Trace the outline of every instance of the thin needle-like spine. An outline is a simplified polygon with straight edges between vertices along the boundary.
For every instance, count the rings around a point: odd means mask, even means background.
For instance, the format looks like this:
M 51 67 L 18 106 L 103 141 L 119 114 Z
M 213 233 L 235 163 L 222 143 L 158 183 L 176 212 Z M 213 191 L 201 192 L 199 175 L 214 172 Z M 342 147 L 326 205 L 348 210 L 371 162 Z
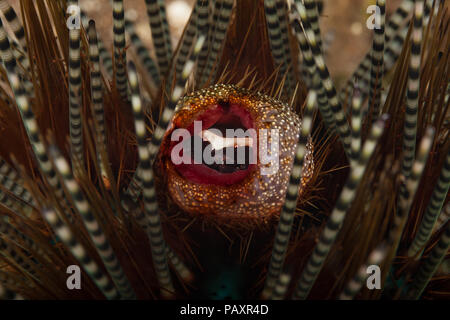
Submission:
M 370 136 L 364 144 L 360 157 L 357 164 L 351 168 L 349 177 L 346 182 L 342 191 L 324 229 L 321 234 L 318 242 L 301 275 L 296 287 L 293 298 L 297 300 L 303 300 L 307 298 L 312 287 L 322 268 L 331 248 L 334 243 L 341 228 L 347 212 L 351 206 L 353 201 L 359 184 L 364 175 L 368 163 L 376 147 L 378 139 L 384 131 L 386 116 L 375 123 L 371 130 Z
M 264 289 L 263 290 L 262 296 L 266 298 L 271 296 L 275 284 L 282 270 L 290 238 L 300 188 L 305 157 L 307 152 L 307 148 L 308 138 L 312 129 L 313 113 L 316 106 L 317 95 L 315 91 L 310 91 L 307 101 L 295 155 L 293 166 L 290 177 L 285 200 L 281 213 L 274 241 L 271 258 Z

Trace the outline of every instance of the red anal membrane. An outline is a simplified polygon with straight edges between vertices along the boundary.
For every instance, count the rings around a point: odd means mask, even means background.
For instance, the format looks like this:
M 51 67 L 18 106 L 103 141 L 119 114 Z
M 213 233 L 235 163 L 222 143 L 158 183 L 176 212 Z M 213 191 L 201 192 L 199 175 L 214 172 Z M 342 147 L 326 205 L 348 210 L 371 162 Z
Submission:
M 192 123 L 186 128 L 192 136 L 194 133 L 194 121 L 201 121 L 202 125 L 201 130 L 207 130 L 212 127 L 234 129 L 240 128 L 245 130 L 254 128 L 254 123 L 251 114 L 245 108 L 238 104 L 224 105 L 218 104 L 210 106 L 209 108 L 192 121 Z M 250 164 L 246 170 L 240 170 L 230 173 L 222 173 L 209 167 L 204 164 L 194 164 L 191 158 L 191 164 L 183 164 L 174 165 L 177 172 L 186 179 L 194 183 L 215 185 L 224 186 L 229 186 L 238 183 L 247 177 L 250 172 L 255 168 L 256 164 Z M 182 142 L 171 142 L 170 153 L 175 145 Z M 256 140 L 254 138 L 252 148 L 256 148 Z M 225 155 L 225 150 L 221 150 L 223 151 Z

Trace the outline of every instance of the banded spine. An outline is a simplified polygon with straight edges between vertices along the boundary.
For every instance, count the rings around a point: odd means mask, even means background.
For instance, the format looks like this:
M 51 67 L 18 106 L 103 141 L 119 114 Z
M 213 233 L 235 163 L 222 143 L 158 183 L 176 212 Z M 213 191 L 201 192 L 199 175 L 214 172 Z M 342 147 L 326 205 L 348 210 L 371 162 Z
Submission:
M 24 187 L 13 180 L 9 179 L 8 177 L 1 174 L 0 175 L 0 185 L 2 185 L 5 189 L 9 191 L 17 197 L 27 203 L 31 205 L 36 206 L 36 202 L 35 201 L 27 189 L 24 188 Z
M 287 42 L 286 44 L 287 38 L 283 36 L 277 11 L 276 0 L 264 0 L 264 5 L 266 17 L 266 21 L 272 55 L 275 63 L 276 68 L 280 67 L 280 74 L 282 78 L 287 72 L 286 57 L 287 48 L 285 51 L 285 47 L 290 45 Z
M 106 274 L 104 274 L 97 264 L 89 255 L 83 245 L 79 243 L 68 226 L 59 218 L 54 209 L 48 208 L 44 208 L 42 215 L 49 224 L 55 233 L 79 262 L 88 275 L 107 299 L 119 299 L 119 294 L 113 283 Z
M 118 90 L 123 99 L 128 99 L 127 84 L 127 80 L 125 67 L 126 63 L 126 54 L 125 47 L 126 43 L 125 36 L 125 20 L 124 5 L 123 0 L 113 0 L 113 21 L 114 43 L 114 59 L 116 71 L 115 76 L 115 83 Z
M 23 254 L 19 251 L 20 249 L 16 246 L 11 244 L 10 241 L 5 241 L 1 236 L 0 238 L 0 256 L 5 256 L 3 257 L 9 258 L 22 269 L 27 271 L 32 276 L 36 275 L 36 273 L 35 269 L 36 265 L 33 266 L 23 259 Z
M 109 52 L 105 49 L 104 44 L 101 39 L 102 38 L 97 38 L 98 43 L 98 47 L 99 53 L 103 66 L 109 77 L 112 77 L 114 72 L 113 67 L 113 61 Z M 89 28 L 89 20 L 87 16 L 83 10 L 81 10 L 80 13 L 81 18 L 83 26 L 86 30 Z
M 50 259 L 42 247 L 36 244 L 36 242 L 26 235 L 15 228 L 5 219 L 0 219 L 0 233 L 4 234 L 10 239 L 17 243 L 23 247 L 29 248 L 37 253 L 42 256 L 47 258 L 50 262 Z
M 0 10 L 3 14 L 16 37 L 20 44 L 22 48 L 26 53 L 27 50 L 27 45 L 24 28 L 15 11 L 10 5 L 8 1 L 9 0 L 0 0 Z
M 407 98 L 404 129 L 403 136 L 403 150 L 402 173 L 405 178 L 409 177 L 415 155 L 418 107 L 420 83 L 420 71 L 421 49 L 422 33 L 423 11 L 423 1 L 417 1 L 415 7 L 414 23 L 412 36 L 411 55 L 408 77 Z
M 175 62 L 175 66 L 176 78 L 180 77 L 187 59 L 194 40 L 194 38 L 197 33 L 197 28 L 201 30 L 207 22 L 208 14 L 207 7 L 204 6 L 204 0 L 197 0 L 195 4 L 189 21 L 184 34 L 182 38 Z
M 49 150 L 53 161 L 65 185 L 73 200 L 75 207 L 82 218 L 84 225 L 88 232 L 106 268 L 117 288 L 122 298 L 127 299 L 134 299 L 135 295 L 131 287 L 109 242 L 100 225 L 96 219 L 84 194 L 74 177 L 69 165 L 65 159 L 60 153 L 56 146 L 51 146 Z
M 419 299 L 427 285 L 428 284 L 442 262 L 450 247 L 450 223 L 447 223 L 447 227 L 441 236 L 438 242 L 434 247 L 427 258 L 422 264 L 417 272 L 413 278 L 414 280 L 409 289 L 407 297 L 415 300 Z
M 158 0 L 158 3 L 161 20 L 164 32 L 164 36 L 166 43 L 167 50 L 169 55 L 169 60 L 171 59 L 172 51 L 173 51 L 172 47 L 170 30 L 169 25 L 167 20 L 166 9 L 165 5 L 166 1 L 164 0 Z
M 306 299 L 318 275 L 322 268 L 330 250 L 335 241 L 344 221 L 347 211 L 351 206 L 353 201 L 359 184 L 365 172 L 368 163 L 376 147 L 378 139 L 383 134 L 386 117 L 383 117 L 375 123 L 371 130 L 370 135 L 364 144 L 360 157 L 356 165 L 350 168 L 350 175 L 346 182 L 342 191 L 324 229 L 321 234 L 319 240 L 300 277 L 293 298 L 296 299 Z
M 169 42 L 166 40 L 167 36 L 165 33 L 166 31 L 164 24 L 163 12 L 161 11 L 160 4 L 159 0 L 146 0 L 147 12 L 149 19 L 151 30 L 153 42 L 155 49 L 160 76 L 164 76 L 167 72 L 169 67 L 169 63 L 171 58 L 171 48 L 167 46 Z
M 156 87 L 160 85 L 161 79 L 160 81 L 160 76 L 158 72 L 158 68 L 153 60 L 150 56 L 149 51 L 145 46 L 140 38 L 136 32 L 135 28 L 132 21 L 126 18 L 125 19 L 125 28 L 135 49 L 137 54 L 145 69 L 150 76 Z
M 69 67 L 68 65 L 69 73 L 69 122 L 70 132 L 71 152 L 72 162 L 77 161 L 83 165 L 84 163 L 84 159 L 81 112 L 82 114 L 81 98 L 80 94 L 81 90 L 81 71 L 80 48 L 80 29 L 74 28 L 69 30 Z M 67 3 L 71 6 L 79 6 L 78 0 L 72 0 Z
M 333 112 L 337 130 L 344 147 L 345 153 L 349 156 L 351 152 L 351 134 L 350 127 L 341 106 L 337 93 L 321 52 L 318 46 L 317 40 L 306 15 L 306 10 L 304 6 L 300 1 L 296 0 L 294 4 L 298 11 L 301 17 L 306 36 L 309 42 L 319 74 L 324 86 L 332 112 Z
M 442 210 L 438 217 L 435 225 L 432 232 L 434 233 L 435 232 L 441 228 L 450 218 L 450 203 L 449 201 Z
M 309 75 L 312 81 L 312 87 L 317 91 L 317 95 L 318 107 L 327 128 L 334 130 L 335 126 L 335 122 L 333 114 L 331 109 L 328 103 L 328 99 L 322 81 L 316 72 L 316 67 L 312 53 L 309 45 L 305 35 L 304 34 L 297 16 L 293 12 L 290 16 L 293 32 L 296 36 L 297 40 L 303 56 L 305 65 L 308 70 Z
M 28 97 L 20 81 L 20 79 L 16 71 L 16 63 L 13 58 L 6 66 L 9 81 L 15 97 L 17 106 L 20 112 L 24 126 L 28 136 L 31 145 L 42 172 L 59 199 L 65 199 L 63 190 L 61 186 L 51 163 L 47 155 L 45 146 L 34 114 L 29 103 Z M 9 47 L 9 42 L 5 40 L 4 45 Z
M 403 177 L 404 181 L 399 188 L 398 207 L 396 214 L 394 218 L 394 222 L 389 233 L 389 241 L 392 243 L 393 251 L 397 251 L 397 248 L 414 198 L 421 178 L 424 170 L 433 141 L 435 130 L 430 126 L 426 131 L 424 137 L 423 137 L 419 146 L 416 158 L 414 161 L 409 178 Z
M 361 149 L 361 139 L 362 117 L 361 112 L 362 98 L 361 93 L 359 87 L 355 86 L 352 102 L 352 118 L 351 123 L 352 131 L 351 154 L 351 160 L 353 165 L 359 158 Z
M 97 152 L 98 163 L 101 169 L 101 172 L 103 176 L 107 175 L 103 164 L 102 153 L 99 149 L 104 148 L 106 152 L 106 129 L 104 113 L 103 96 L 103 85 L 100 68 L 100 62 L 97 33 L 95 23 L 92 19 L 89 23 L 88 31 L 89 43 L 89 57 L 91 64 L 91 71 L 90 73 L 91 77 L 90 81 L 91 87 L 91 94 L 93 110 L 92 109 L 95 121 Z
M 289 284 L 291 280 L 291 276 L 288 274 L 284 273 L 279 276 L 279 277 L 274 288 L 272 296 L 272 300 L 283 300 L 285 297 Z
M 404 0 L 392 15 L 385 29 L 385 39 L 386 43 L 389 43 L 391 39 L 394 39 L 398 33 L 398 31 L 401 27 L 403 23 L 407 18 L 414 6 L 414 0 Z M 344 100 L 346 95 L 349 95 L 353 86 L 353 81 L 355 78 L 359 79 L 363 79 L 364 84 L 365 85 L 361 84 L 362 89 L 366 90 L 366 85 L 368 85 L 369 81 L 367 77 L 367 74 L 370 68 L 371 56 L 370 51 L 363 59 L 353 74 L 350 78 L 341 94 L 341 99 Z M 405 36 L 401 42 L 402 44 L 406 36 L 406 33 Z M 364 90 L 364 95 L 367 93 Z M 389 52 L 386 50 L 386 54 Z
M 305 7 L 308 20 L 314 32 L 315 36 L 317 40 L 318 46 L 321 50 L 322 52 L 322 44 L 320 27 L 319 22 L 319 14 L 317 0 L 304 0 L 304 5 Z
M 283 267 L 286 254 L 289 243 L 300 188 L 302 181 L 302 177 L 307 149 L 308 138 L 312 130 L 313 114 L 316 105 L 317 95 L 315 91 L 310 91 L 307 101 L 299 137 L 292 169 L 290 177 L 285 200 L 281 213 L 274 241 L 270 263 L 266 281 L 263 293 L 263 297 L 270 297 L 272 293 L 273 289 Z
M 286 0 L 276 0 L 276 7 L 278 19 L 280 27 L 281 34 L 285 57 L 286 73 L 287 88 L 288 92 L 287 91 L 288 97 L 292 95 L 295 89 L 295 78 L 293 74 L 291 48 L 289 39 L 288 20 L 288 11 L 287 4 Z
M 216 0 L 216 10 L 219 10 L 218 15 L 209 53 L 207 59 L 205 68 L 203 71 L 202 76 L 200 81 L 200 85 L 203 85 L 209 79 L 214 79 L 215 72 L 217 60 L 220 56 L 219 53 L 224 44 L 227 31 L 229 26 L 232 9 L 234 1 L 232 0 Z
M 372 50 L 372 57 L 370 81 L 370 88 L 368 110 L 372 110 L 372 122 L 376 121 L 379 115 L 381 106 L 381 97 L 382 81 L 384 74 L 384 55 L 385 33 L 386 2 L 386 0 L 377 0 L 377 5 L 380 11 L 380 27 L 374 29 L 374 36 Z
M 152 254 L 153 265 L 156 273 L 159 284 L 162 288 L 161 293 L 166 298 L 170 297 L 174 294 L 174 289 L 168 266 L 166 251 L 166 245 L 163 234 L 160 215 L 158 211 L 158 207 L 151 159 L 146 140 L 147 138 L 147 131 L 145 123 L 145 117 L 140 97 L 138 81 L 136 70 L 134 64 L 130 62 L 129 67 L 129 77 L 132 96 L 132 105 L 135 123 L 135 127 L 140 163 L 140 175 L 143 186 L 143 197 L 145 217 L 138 216 L 139 221 L 147 220 L 140 223 L 145 223 L 147 227 L 147 233 L 149 238 Z
M 414 256 L 420 252 L 431 237 L 432 231 L 436 223 L 438 216 L 441 211 L 448 193 L 450 185 L 450 151 L 447 155 L 446 160 L 444 164 L 439 178 L 434 189 L 426 210 L 416 235 L 408 251 L 408 256 L 410 257 Z M 420 253 L 416 259 L 418 259 L 421 255 Z

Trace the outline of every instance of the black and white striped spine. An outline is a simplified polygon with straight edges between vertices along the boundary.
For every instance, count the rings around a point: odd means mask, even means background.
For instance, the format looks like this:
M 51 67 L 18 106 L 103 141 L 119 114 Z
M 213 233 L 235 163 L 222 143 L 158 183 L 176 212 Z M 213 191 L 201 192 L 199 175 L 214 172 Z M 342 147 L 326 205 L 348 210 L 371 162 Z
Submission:
M 23 184 L 23 180 L 20 176 L 18 172 L 7 163 L 4 159 L 0 157 L 0 175 L 6 176 L 7 178 L 16 182 L 16 183 Z
M 319 16 L 317 0 L 305 0 L 304 3 L 308 20 L 314 32 L 315 36 L 317 40 L 318 46 L 321 50 L 322 52 L 322 44 L 320 28 L 319 23 Z
M 8 194 L 4 192 L 0 189 L 0 205 L 1 205 L 13 212 L 18 213 L 22 212 L 23 208 L 22 204 L 14 198 L 12 197 Z
M 5 241 L 1 236 L 0 238 L 0 256 L 8 257 L 16 264 L 20 267 L 20 269 L 26 270 L 30 275 L 36 275 L 36 267 L 39 267 L 35 264 L 31 265 L 26 261 L 24 260 L 24 256 L 22 252 L 20 252 L 20 248 L 12 243 L 11 241 Z
M 434 189 L 429 203 L 426 209 L 415 238 L 414 239 L 408 252 L 408 256 L 410 257 L 414 256 L 423 250 L 425 245 L 431 237 L 432 231 L 435 225 L 439 215 L 442 209 L 449 190 L 450 182 L 450 153 L 448 153 L 439 178 Z M 418 259 L 421 254 L 419 254 Z
M 27 50 L 27 45 L 24 28 L 15 11 L 10 5 L 8 1 L 9 0 L 0 0 L 0 10 L 3 14 L 16 37 L 20 44 L 22 48 L 26 53 Z
M 274 286 L 282 270 L 290 238 L 292 226 L 294 218 L 302 178 L 303 166 L 307 149 L 308 138 L 312 130 L 313 114 L 316 104 L 317 96 L 315 91 L 310 91 L 307 101 L 304 115 L 302 120 L 302 124 L 292 169 L 287 190 L 285 201 L 281 212 L 277 230 L 274 240 L 273 248 L 265 285 L 262 296 L 266 298 L 271 296 Z
M 352 133 L 351 152 L 351 156 L 350 160 L 352 165 L 359 159 L 361 148 L 362 138 L 361 136 L 362 122 L 363 124 L 361 110 L 362 102 L 362 98 L 360 90 L 358 86 L 355 86 L 352 101 L 352 116 L 351 121 Z
M 9 179 L 7 176 L 0 174 L 0 185 L 1 185 L 7 190 L 23 201 L 31 205 L 36 206 L 36 203 L 32 196 L 27 189 L 24 188 L 24 187 L 13 180 Z
M 152 164 L 149 151 L 147 145 L 147 131 L 145 123 L 145 117 L 140 97 L 138 80 L 136 70 L 134 64 L 130 63 L 128 68 L 130 84 L 132 95 L 131 100 L 135 122 L 135 127 L 141 171 L 140 175 L 143 185 L 143 198 L 147 230 L 151 247 L 153 263 L 158 281 L 161 287 L 161 294 L 166 297 L 173 296 L 174 290 L 168 266 L 166 251 L 166 245 L 163 234 L 160 215 L 158 209 Z M 138 220 L 142 221 L 144 218 L 138 216 Z
M 385 33 L 385 40 L 388 44 L 397 34 L 403 23 L 407 18 L 414 6 L 414 0 L 404 0 L 397 9 L 391 16 L 386 26 Z M 370 75 L 369 71 L 371 64 L 371 56 L 370 51 L 364 58 L 359 65 L 349 80 L 341 94 L 341 98 L 343 102 L 346 95 L 350 95 L 353 87 L 353 81 L 355 78 L 360 79 L 362 83 L 360 85 L 362 89 L 363 96 L 366 96 L 368 87 L 369 81 L 368 75 Z M 385 54 L 388 54 L 389 50 L 387 49 Z M 406 33 L 402 41 L 403 42 L 406 36 Z M 385 69 L 389 69 L 387 65 Z
M 124 1 L 122 0 L 113 0 L 113 21 L 114 43 L 114 59 L 116 71 L 115 77 L 115 81 L 117 89 L 119 93 L 124 100 L 128 98 L 127 86 L 126 65 L 126 54 L 125 47 L 126 43 L 125 34 L 125 24 Z
M 309 76 L 312 82 L 312 88 L 318 92 L 317 96 L 318 106 L 326 127 L 330 129 L 330 130 L 334 130 L 335 126 L 335 122 L 333 113 L 328 103 L 328 99 L 322 81 L 320 77 L 316 72 L 316 67 L 312 53 L 310 47 L 301 27 L 298 17 L 293 11 L 290 15 L 292 29 L 294 34 L 295 34 L 301 50 L 304 60 L 305 65 L 308 70 Z
M 291 280 L 291 275 L 287 273 L 282 273 L 278 278 L 274 287 L 271 299 L 274 300 L 282 300 L 284 299 L 289 285 Z
M 125 19 L 125 28 L 130 38 L 131 42 L 135 49 L 137 54 L 145 69 L 149 75 L 156 87 L 159 87 L 160 83 L 160 76 L 158 70 L 158 68 L 149 53 L 149 49 L 145 46 L 140 38 L 136 32 L 133 22 L 126 18 Z
M 100 268 L 97 264 L 89 255 L 85 248 L 77 240 L 67 225 L 61 220 L 53 209 L 49 208 L 45 208 L 42 212 L 43 216 L 55 233 L 78 261 L 89 276 L 99 289 L 105 296 L 108 299 L 119 299 L 119 294 L 113 283 L 105 273 Z
M 153 42 L 155 49 L 159 71 L 161 77 L 165 76 L 168 70 L 171 57 L 171 48 L 167 46 L 170 42 L 166 39 L 168 35 L 166 35 L 166 27 L 164 24 L 164 20 L 163 13 L 160 7 L 160 0 L 146 0 L 147 12 L 149 19 Z
M 336 122 L 336 127 L 344 147 L 345 153 L 349 156 L 351 152 L 351 132 L 349 124 L 342 109 L 337 93 L 327 67 L 326 67 L 324 59 L 317 42 L 314 32 L 311 27 L 308 20 L 305 7 L 300 1 L 296 0 L 295 5 L 300 15 L 307 38 L 308 39 L 315 62 L 324 87 L 328 97 L 328 100 Z
M 82 122 L 81 89 L 81 75 L 80 40 L 80 29 L 76 28 L 69 29 L 69 64 L 68 68 L 69 74 L 69 120 L 72 162 L 76 161 L 83 166 L 84 160 L 82 126 Z M 67 3 L 71 6 L 78 6 L 78 0 L 72 0 Z
M 111 55 L 106 49 L 103 42 L 102 42 L 101 38 L 97 37 L 98 44 L 98 48 L 100 57 L 104 68 L 108 76 L 112 78 L 114 70 L 113 69 L 113 61 L 111 57 Z M 86 30 L 89 28 L 89 19 L 85 12 L 82 10 L 80 10 L 80 14 L 83 26 Z
M 288 18 L 288 8 L 286 0 L 276 0 L 276 5 L 277 13 L 282 39 L 284 51 L 285 58 L 286 72 L 286 80 L 287 86 L 285 85 L 287 91 L 287 95 L 290 96 L 294 93 L 295 87 L 295 78 L 293 73 L 292 62 L 292 52 L 290 44 L 288 27 L 289 23 Z
M 296 299 L 306 299 L 316 279 L 322 268 L 331 248 L 334 243 L 341 228 L 347 212 L 351 206 L 353 201 L 359 184 L 365 172 L 368 163 L 376 147 L 378 139 L 382 135 L 386 118 L 384 117 L 375 123 L 371 130 L 370 136 L 364 143 L 358 163 L 350 169 L 350 175 L 346 182 L 329 219 L 325 227 L 320 236 L 319 240 L 300 277 L 293 298 Z
M 80 188 L 72 173 L 70 166 L 65 159 L 60 153 L 56 146 L 50 146 L 50 153 L 53 159 L 55 165 L 68 191 L 71 195 L 75 206 L 82 218 L 84 224 L 105 266 L 123 299 L 134 299 L 135 295 L 110 244 L 100 225 L 96 219 L 86 198 L 83 192 Z
M 450 202 L 447 202 L 447 203 L 443 209 L 442 208 L 441 212 L 438 216 L 436 223 L 433 229 L 433 233 L 437 231 L 449 220 L 450 220 Z
M 372 50 L 372 57 L 370 81 L 370 89 L 368 107 L 369 111 L 372 107 L 372 122 L 376 121 L 380 113 L 381 101 L 381 96 L 382 82 L 384 74 L 384 56 L 385 34 L 386 1 L 387 0 L 377 0 L 377 5 L 380 11 L 380 26 L 374 29 L 374 36 Z
M 269 36 L 271 51 L 275 63 L 275 67 L 278 68 L 279 66 L 279 74 L 282 78 L 286 74 L 287 70 L 286 59 L 286 52 L 291 50 L 286 50 L 285 47 L 290 45 L 287 41 L 287 37 L 283 37 L 278 14 L 277 11 L 276 0 L 264 0 L 264 4 L 266 20 L 268 34 Z
M 90 80 L 91 88 L 91 96 L 93 109 L 93 113 L 95 120 L 97 155 L 97 160 L 103 176 L 106 176 L 106 171 L 103 164 L 102 154 L 101 149 L 104 148 L 106 152 L 106 129 L 104 113 L 103 96 L 103 85 L 100 68 L 100 59 L 99 54 L 97 34 L 95 23 L 92 19 L 89 23 L 88 33 L 89 41 L 89 56 L 91 64 Z
M 209 53 L 207 59 L 205 68 L 203 71 L 202 76 L 200 81 L 200 85 L 203 85 L 209 79 L 214 79 L 216 67 L 218 62 L 218 58 L 220 58 L 220 51 L 223 47 L 230 22 L 231 14 L 233 6 L 234 0 L 216 0 L 216 10 L 219 10 L 218 15 Z
M 412 34 L 412 41 L 410 62 L 408 78 L 407 97 L 403 138 L 403 148 L 402 173 L 405 178 L 409 177 L 415 155 L 418 109 L 420 82 L 420 71 L 421 49 L 422 33 L 423 11 L 423 1 L 417 1 L 415 7 L 414 24 Z
M 398 204 L 396 214 L 394 218 L 394 222 L 389 233 L 389 241 L 394 244 L 393 246 L 396 251 L 412 204 L 421 178 L 424 170 L 433 141 L 435 131 L 432 127 L 428 127 L 421 141 L 418 149 L 416 158 L 413 162 L 412 167 L 409 178 L 403 177 L 404 181 L 399 189 Z
M 37 159 L 42 172 L 47 180 L 54 190 L 59 199 L 64 199 L 64 193 L 54 170 L 52 164 L 47 155 L 46 150 L 36 119 L 32 110 L 26 93 L 21 83 L 18 75 L 16 71 L 16 66 L 14 58 L 7 66 L 7 72 L 10 84 L 14 94 L 18 108 L 21 114 L 24 125 L 32 147 Z
M 450 248 L 450 223 L 447 223 L 446 229 L 441 236 L 437 244 L 433 248 L 429 255 L 422 264 L 417 272 L 413 277 L 413 282 L 410 287 L 407 297 L 410 299 L 419 299 L 427 285 L 430 281 L 432 277 L 436 272 Z
M 36 243 L 33 239 L 21 232 L 14 227 L 4 218 L 0 218 L 0 234 L 4 234 L 10 239 L 19 244 L 23 248 L 30 249 L 38 254 L 43 257 L 46 257 L 50 261 L 46 253 L 41 246 Z

